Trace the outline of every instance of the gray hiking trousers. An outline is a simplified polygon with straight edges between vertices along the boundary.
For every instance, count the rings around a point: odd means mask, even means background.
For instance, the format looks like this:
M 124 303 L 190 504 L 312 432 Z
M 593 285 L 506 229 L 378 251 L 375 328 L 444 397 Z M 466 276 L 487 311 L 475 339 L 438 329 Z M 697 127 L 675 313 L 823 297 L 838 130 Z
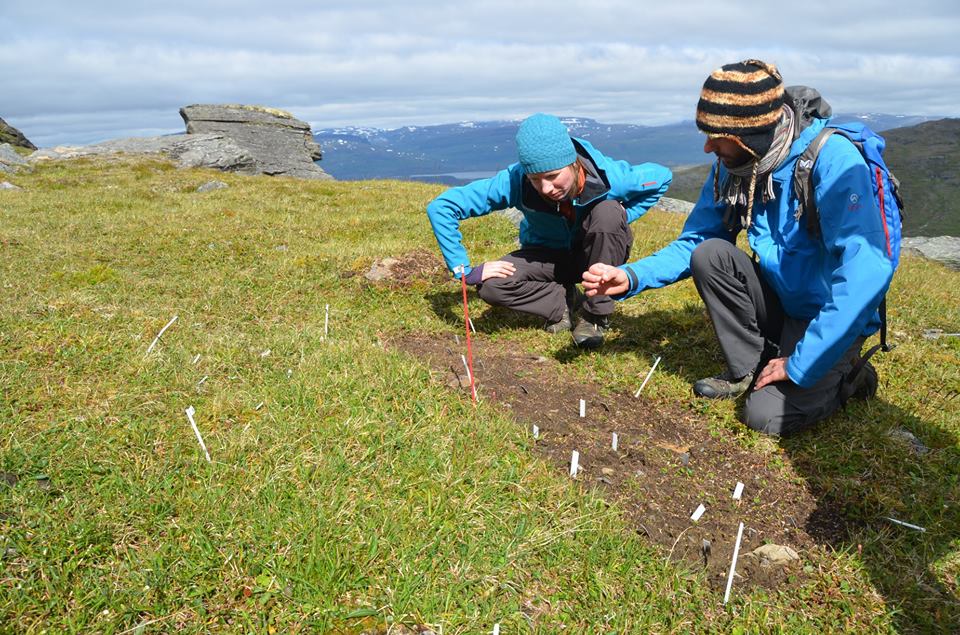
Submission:
M 632 244 L 632 233 L 627 222 L 623 206 L 614 199 L 599 202 L 584 218 L 577 236 L 577 241 L 572 250 L 558 250 L 539 247 L 522 248 L 500 258 L 515 265 L 517 271 L 507 278 L 489 278 L 478 286 L 478 295 L 488 303 L 539 316 L 551 323 L 559 321 L 566 306 L 566 286 L 573 285 L 581 281 L 583 272 L 592 265 L 600 262 L 619 266 L 627 260 Z M 614 312 L 615 301 L 605 295 L 585 299 L 582 309 L 596 316 L 608 316 Z
M 760 273 L 759 267 L 748 255 L 726 240 L 708 239 L 695 248 L 691 260 L 691 271 L 696 286 L 707 308 L 730 373 L 736 379 L 753 371 L 757 375 L 770 358 L 790 356 L 807 329 L 809 321 L 795 319 L 785 315 L 779 298 Z M 820 381 L 812 387 L 803 388 L 789 381 L 771 384 L 758 391 L 749 390 L 741 418 L 749 427 L 767 434 L 786 435 L 800 431 L 829 416 L 843 405 L 847 395 L 841 392 L 843 382 L 859 359 L 864 337 L 858 337 Z

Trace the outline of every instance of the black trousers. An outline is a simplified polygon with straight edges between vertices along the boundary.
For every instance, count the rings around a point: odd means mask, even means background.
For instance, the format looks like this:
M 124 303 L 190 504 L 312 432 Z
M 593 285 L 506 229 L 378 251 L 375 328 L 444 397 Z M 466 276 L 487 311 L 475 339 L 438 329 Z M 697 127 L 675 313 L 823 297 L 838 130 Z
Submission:
M 583 272 L 592 265 L 600 262 L 619 266 L 627 260 L 632 244 L 632 233 L 627 223 L 624 209 L 618 201 L 608 200 L 597 204 L 583 220 L 578 234 L 580 238 L 572 250 L 558 250 L 534 247 L 517 250 L 500 259 L 515 264 L 516 272 L 507 278 L 489 278 L 478 287 L 479 296 L 491 305 L 501 306 L 542 317 L 550 323 L 561 319 L 566 303 L 566 286 L 581 282 Z M 613 313 L 616 302 L 604 295 L 586 299 L 583 309 L 596 316 L 607 316 Z
M 696 287 L 708 310 L 730 374 L 735 378 L 760 371 L 770 358 L 790 356 L 807 329 L 809 321 L 795 319 L 785 315 L 780 299 L 760 274 L 759 267 L 748 255 L 726 240 L 710 238 L 695 249 L 691 259 L 691 271 Z M 802 430 L 827 417 L 843 405 L 846 395 L 840 393 L 843 381 L 859 359 L 861 348 L 865 338 L 858 337 L 820 381 L 812 387 L 803 388 L 790 381 L 777 382 L 757 391 L 749 391 L 741 418 L 751 428 L 769 434 L 787 435 Z

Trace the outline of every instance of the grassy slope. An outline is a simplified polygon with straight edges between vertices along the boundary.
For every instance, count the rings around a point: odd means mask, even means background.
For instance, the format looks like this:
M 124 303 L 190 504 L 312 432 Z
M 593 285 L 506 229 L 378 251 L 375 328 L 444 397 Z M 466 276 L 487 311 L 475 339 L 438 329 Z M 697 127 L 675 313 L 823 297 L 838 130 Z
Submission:
M 374 259 L 435 247 L 423 210 L 438 187 L 396 182 L 326 183 L 177 171 L 158 161 L 132 164 L 75 161 L 10 178 L 25 190 L 0 194 L 0 470 L 19 479 L 13 487 L 0 484 L 0 630 L 120 632 L 146 623 L 143 632 L 360 630 L 393 622 L 432 624 L 443 632 L 526 631 L 690 632 L 931 629 L 954 621 L 960 555 L 957 489 L 960 422 L 959 345 L 919 337 L 924 327 L 960 331 L 959 275 L 920 260 L 906 260 L 891 295 L 892 324 L 901 347 L 879 359 L 883 399 L 853 408 L 800 439 L 778 444 L 745 432 L 735 423 L 733 406 L 690 399 L 689 378 L 716 371 L 718 355 L 691 284 L 683 283 L 623 304 L 615 336 L 637 343 L 629 353 L 569 356 L 565 341 L 532 329 L 502 330 L 496 338 L 566 360 L 572 372 L 608 380 L 612 390 L 631 390 L 655 353 L 665 356 L 648 397 L 688 404 L 724 433 L 797 463 L 815 492 L 840 503 L 865 525 L 803 587 L 786 593 L 739 590 L 728 609 L 695 573 L 669 565 L 625 525 L 619 512 L 546 467 L 530 453 L 526 434 L 502 412 L 472 405 L 433 382 L 423 364 L 381 348 L 380 336 L 409 331 L 454 332 L 456 321 L 435 312 L 458 288 L 423 284 L 410 289 L 375 288 L 343 272 L 366 269 Z M 514 230 L 505 220 L 492 218 L 463 225 L 475 260 L 497 256 L 512 245 Z M 666 243 L 679 227 L 679 218 L 653 212 L 637 225 L 636 255 Z M 910 429 L 935 450 L 920 459 L 884 432 L 895 425 Z M 874 521 L 878 511 L 925 525 L 931 530 L 921 536 Z M 191 404 L 215 463 L 205 463 L 183 412 Z M 215 177 L 230 182 L 229 190 L 197 195 L 194 187 Z M 180 315 L 151 356 L 143 352 L 173 314 Z M 324 305 L 330 304 L 331 337 L 323 339 Z
M 904 233 L 913 236 L 934 236 L 943 235 L 960 236 L 960 216 L 956 213 L 960 203 L 960 119 L 944 119 L 887 131 L 882 134 L 887 140 L 885 159 L 900 181 L 906 209 L 904 221 Z

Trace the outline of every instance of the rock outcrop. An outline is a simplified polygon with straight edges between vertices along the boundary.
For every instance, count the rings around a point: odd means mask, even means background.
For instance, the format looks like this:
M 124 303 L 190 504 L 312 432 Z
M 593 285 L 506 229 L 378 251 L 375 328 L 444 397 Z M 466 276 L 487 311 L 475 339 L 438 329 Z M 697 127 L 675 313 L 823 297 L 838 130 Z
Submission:
M 164 154 L 174 159 L 180 168 L 207 167 L 226 171 L 250 174 L 282 175 L 303 178 L 326 179 L 332 178 L 313 162 L 321 157 L 320 147 L 313 139 L 309 125 L 282 111 L 258 106 L 236 106 L 192 105 L 179 110 L 187 126 L 186 134 L 118 139 L 87 146 L 61 146 L 39 150 L 27 157 L 30 162 L 123 154 Z
M 34 162 L 38 161 L 124 154 L 161 154 L 172 157 L 180 168 L 203 167 L 211 167 L 225 171 L 247 173 L 256 173 L 256 161 L 252 156 L 231 139 L 221 134 L 202 134 L 192 135 L 183 134 L 167 136 L 118 139 L 87 146 L 60 146 L 38 150 L 29 156 L 29 161 Z
M 902 239 L 902 250 L 907 253 L 911 253 L 940 262 L 951 268 L 960 270 L 960 237 L 941 236 L 937 237 L 907 237 Z
M 9 125 L 0 117 L 0 144 L 4 143 L 8 143 L 14 146 L 33 150 L 37 150 L 36 146 L 29 141 L 19 130 Z
M 666 197 L 661 197 L 655 206 L 658 209 L 672 213 L 689 214 L 692 210 L 695 204 L 683 200 Z
M 191 105 L 180 109 L 180 113 L 185 121 L 188 135 L 201 134 L 220 134 L 232 140 L 255 159 L 254 172 L 271 175 L 283 175 L 304 178 L 332 178 L 313 162 L 321 158 L 320 146 L 313 139 L 309 125 L 284 111 L 256 106 L 236 105 Z
M 0 146 L 0 172 L 13 173 L 21 166 L 26 165 L 27 161 L 13 149 L 13 146 L 8 143 L 2 143 Z

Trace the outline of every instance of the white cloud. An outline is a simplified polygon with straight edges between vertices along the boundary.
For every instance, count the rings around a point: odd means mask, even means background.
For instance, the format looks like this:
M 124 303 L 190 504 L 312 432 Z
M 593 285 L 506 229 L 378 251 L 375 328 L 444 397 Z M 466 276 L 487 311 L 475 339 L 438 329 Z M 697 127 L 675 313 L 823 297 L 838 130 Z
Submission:
M 610 121 L 655 124 L 691 118 L 702 79 L 717 65 L 746 57 L 758 57 L 778 63 L 787 82 L 817 85 L 838 110 L 960 116 L 960 60 L 954 40 L 960 29 L 960 13 L 951 2 L 916 1 L 909 4 L 810 2 L 802 6 L 706 1 L 658 4 L 597 0 L 589 6 L 566 0 L 518 3 L 506 0 L 460 3 L 411 0 L 402 4 L 359 0 L 333 8 L 289 0 L 257 5 L 222 1 L 86 2 L 4 0 L 0 15 L 8 36 L 0 45 L 0 64 L 5 70 L 0 115 L 39 144 L 86 142 L 149 131 L 182 131 L 177 109 L 189 103 L 258 103 L 284 108 L 320 127 L 350 124 L 383 126 L 448 122 L 474 118 L 512 118 L 543 110 Z

